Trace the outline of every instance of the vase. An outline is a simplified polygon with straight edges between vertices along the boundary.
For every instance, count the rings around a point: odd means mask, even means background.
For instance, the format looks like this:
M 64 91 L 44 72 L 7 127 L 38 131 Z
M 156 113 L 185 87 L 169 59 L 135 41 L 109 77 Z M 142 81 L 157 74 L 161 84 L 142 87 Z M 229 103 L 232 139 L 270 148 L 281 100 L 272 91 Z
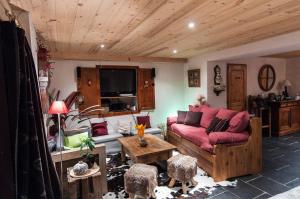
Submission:
M 139 145 L 142 147 L 146 147 L 147 145 L 147 141 L 143 138 L 145 137 L 140 137 L 138 138 L 139 140 Z

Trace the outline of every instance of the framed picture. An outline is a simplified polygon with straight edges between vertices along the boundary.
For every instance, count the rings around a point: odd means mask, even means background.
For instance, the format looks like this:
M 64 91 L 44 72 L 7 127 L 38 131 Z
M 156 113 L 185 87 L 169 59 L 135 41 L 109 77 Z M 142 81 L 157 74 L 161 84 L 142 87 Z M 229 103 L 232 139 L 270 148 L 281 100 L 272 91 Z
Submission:
M 191 70 L 188 70 L 188 86 L 191 87 L 200 87 L 200 69 L 195 69 Z

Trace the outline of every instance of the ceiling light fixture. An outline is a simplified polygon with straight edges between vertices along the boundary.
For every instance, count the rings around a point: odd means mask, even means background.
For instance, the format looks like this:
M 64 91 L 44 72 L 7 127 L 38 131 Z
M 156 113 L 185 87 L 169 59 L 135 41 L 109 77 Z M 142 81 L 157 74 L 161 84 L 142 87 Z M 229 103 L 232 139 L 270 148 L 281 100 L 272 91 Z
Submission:
M 100 47 L 103 48 L 106 46 L 103 44 L 101 44 Z
M 172 54 L 174 54 L 178 53 L 177 52 L 176 48 L 175 50 L 174 48 L 172 52 L 174 53 Z
M 193 22 L 189 22 L 188 25 L 189 28 L 192 29 L 195 27 L 195 23 Z

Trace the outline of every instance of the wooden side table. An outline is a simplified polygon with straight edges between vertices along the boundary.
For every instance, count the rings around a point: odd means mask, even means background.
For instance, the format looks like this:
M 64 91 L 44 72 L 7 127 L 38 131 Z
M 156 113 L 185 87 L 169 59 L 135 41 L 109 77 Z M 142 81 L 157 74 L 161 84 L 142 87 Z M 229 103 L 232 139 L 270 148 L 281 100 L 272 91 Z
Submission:
M 63 164 L 63 185 L 64 197 L 65 195 L 68 199 L 68 195 L 71 195 L 71 191 L 70 190 L 69 191 L 67 175 L 68 176 L 67 168 L 74 166 L 80 160 L 81 156 L 80 150 L 81 149 L 77 148 L 75 149 L 67 150 L 62 152 Z M 106 154 L 105 145 L 103 144 L 97 144 L 93 152 L 96 158 L 97 166 L 99 164 L 101 176 L 100 174 L 101 182 L 101 189 L 103 194 L 107 193 L 107 189 L 106 170 Z M 60 174 L 60 165 L 59 167 L 60 161 L 60 153 L 58 152 L 54 152 L 51 154 L 53 162 L 56 168 L 58 174 Z
M 75 178 L 70 175 L 70 170 L 71 172 L 72 167 L 68 168 L 67 168 L 68 188 L 70 192 L 69 198 L 72 199 L 77 199 L 78 197 L 77 198 L 78 193 L 77 192 L 77 188 L 79 185 L 80 182 L 82 188 L 80 194 L 81 192 L 81 198 L 84 199 L 102 199 L 101 177 L 101 175 L 100 171 L 99 171 L 92 175 L 88 177 L 79 177 Z M 93 183 L 89 183 L 90 180 Z

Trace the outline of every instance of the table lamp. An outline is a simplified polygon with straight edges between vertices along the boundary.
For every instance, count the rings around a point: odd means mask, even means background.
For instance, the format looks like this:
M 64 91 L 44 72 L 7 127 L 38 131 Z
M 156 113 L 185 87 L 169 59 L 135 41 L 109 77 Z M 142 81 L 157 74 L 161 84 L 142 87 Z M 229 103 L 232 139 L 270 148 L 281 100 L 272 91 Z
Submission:
M 63 145 L 63 140 L 61 134 L 60 118 L 60 114 L 63 114 L 68 113 L 68 110 L 64 102 L 62 101 L 54 101 L 51 106 L 48 112 L 50 114 L 57 114 L 58 116 L 58 128 L 59 132 L 60 150 L 60 177 L 61 185 L 62 199 L 63 197 L 63 176 L 62 159 L 62 151 L 64 144 Z
M 283 83 L 284 89 L 283 94 L 285 97 L 286 98 L 290 97 L 289 96 L 287 89 L 287 87 L 288 87 L 292 86 L 291 82 L 288 80 L 284 80 Z

